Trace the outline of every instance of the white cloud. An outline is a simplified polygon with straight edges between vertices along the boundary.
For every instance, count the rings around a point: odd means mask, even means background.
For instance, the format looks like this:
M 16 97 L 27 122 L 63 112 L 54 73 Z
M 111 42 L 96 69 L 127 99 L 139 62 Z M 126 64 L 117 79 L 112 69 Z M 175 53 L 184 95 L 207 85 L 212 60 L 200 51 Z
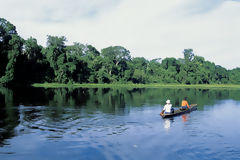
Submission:
M 113 45 L 121 45 L 130 50 L 133 57 L 138 57 L 142 56 L 149 59 L 155 58 L 176 57 L 182 57 L 182 51 L 186 48 L 193 48 L 196 54 L 204 57 L 208 60 L 212 61 L 227 68 L 231 68 L 239 66 L 240 54 L 240 49 L 238 45 L 240 34 L 238 30 L 240 27 L 240 3 L 235 1 L 219 0 L 173 0 L 169 1 L 161 0 L 74 0 L 50 0 L 52 1 L 43 0 L 34 2 L 31 0 L 9 0 L 5 2 L 7 7 L 0 6 L 0 15 L 7 19 L 16 26 L 20 35 L 26 39 L 31 36 L 35 37 L 43 46 L 46 42 L 46 35 L 51 35 L 66 36 L 69 41 L 68 44 L 74 42 L 87 43 L 91 44 L 99 49 Z M 16 8 L 11 4 L 17 4 Z

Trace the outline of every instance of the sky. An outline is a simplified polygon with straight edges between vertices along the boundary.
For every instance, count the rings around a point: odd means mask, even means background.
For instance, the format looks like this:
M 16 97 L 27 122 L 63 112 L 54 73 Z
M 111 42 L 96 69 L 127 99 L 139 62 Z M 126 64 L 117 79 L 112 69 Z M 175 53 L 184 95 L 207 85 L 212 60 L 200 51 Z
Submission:
M 69 40 L 65 43 L 70 46 L 74 42 L 93 45 L 100 51 L 104 48 L 111 46 L 122 46 L 129 50 L 132 57 L 143 57 L 149 60 L 156 58 L 164 58 L 168 57 L 183 58 L 183 49 L 192 48 L 195 55 L 201 56 L 210 61 L 229 69 L 240 67 L 240 4 L 240 0 L 141 0 L 38 0 L 0 0 L 0 17 L 4 18 L 16 26 L 19 35 L 25 39 L 31 37 L 36 38 L 39 44 L 46 46 L 47 35 L 58 36 L 64 36 Z

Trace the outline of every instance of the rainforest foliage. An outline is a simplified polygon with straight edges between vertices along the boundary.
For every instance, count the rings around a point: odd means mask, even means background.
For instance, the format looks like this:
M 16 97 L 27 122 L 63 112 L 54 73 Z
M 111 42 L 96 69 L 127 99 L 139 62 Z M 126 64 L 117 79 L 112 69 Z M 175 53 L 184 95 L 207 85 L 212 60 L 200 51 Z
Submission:
M 14 25 L 2 18 L 0 18 L 0 85 L 17 84 L 27 84 L 48 82 L 67 83 L 141 83 L 145 84 L 150 83 L 166 83 L 189 84 L 240 84 L 240 68 L 228 70 L 221 66 L 216 65 L 212 62 L 206 61 L 203 57 L 195 55 L 192 49 L 184 49 L 182 59 L 170 58 L 148 60 L 142 57 L 131 57 L 129 50 L 121 46 L 110 46 L 99 51 L 92 45 L 78 43 L 68 46 L 65 43 L 67 38 L 47 35 L 47 45 L 44 47 L 38 44 L 36 39 L 31 37 L 29 39 L 25 40 L 19 36 Z

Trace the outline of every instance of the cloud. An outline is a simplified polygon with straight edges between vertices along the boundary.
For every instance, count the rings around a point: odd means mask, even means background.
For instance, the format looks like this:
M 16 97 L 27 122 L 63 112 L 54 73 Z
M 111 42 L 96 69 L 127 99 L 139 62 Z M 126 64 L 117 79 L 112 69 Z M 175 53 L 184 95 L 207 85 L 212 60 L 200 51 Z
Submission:
M 171 57 L 176 57 L 178 58 L 183 56 L 182 51 L 186 48 L 193 48 L 196 54 L 225 67 L 230 68 L 239 66 L 239 61 L 240 57 L 238 44 L 240 35 L 239 29 L 240 27 L 240 3 L 232 0 L 173 0 L 169 1 L 161 0 L 86 0 L 53 0 L 49 1 L 45 0 L 33 2 L 32 0 L 9 0 L 5 2 L 5 6 L 12 6 L 11 13 L 8 7 L 0 7 L 0 14 L 16 26 L 19 33 L 22 37 L 27 38 L 31 36 L 35 37 L 43 46 L 46 42 L 46 35 L 51 35 L 66 36 L 69 41 L 68 44 L 75 42 L 86 43 L 96 46 L 98 50 L 113 45 L 121 45 L 130 50 L 133 57 L 144 57 L 148 59 Z M 16 9 L 12 5 L 16 4 Z
M 10 18 L 13 18 L 17 20 L 26 21 L 30 21 L 45 23 L 62 22 L 66 22 L 75 21 L 81 18 L 88 18 L 94 16 L 96 16 L 98 13 L 113 7 L 121 0 L 64 0 L 50 0 L 52 1 L 46 0 L 37 1 L 27 0 L 7 0 L 9 1 L 5 1 L 1 8 L 1 12 L 8 13 L 10 8 L 11 8 Z
M 193 14 L 200 14 L 211 11 L 211 10 L 215 9 L 224 2 L 227 0 L 213 0 L 209 1 L 205 0 L 192 0 L 188 2 L 185 7 L 185 11 L 186 9 L 188 13 Z

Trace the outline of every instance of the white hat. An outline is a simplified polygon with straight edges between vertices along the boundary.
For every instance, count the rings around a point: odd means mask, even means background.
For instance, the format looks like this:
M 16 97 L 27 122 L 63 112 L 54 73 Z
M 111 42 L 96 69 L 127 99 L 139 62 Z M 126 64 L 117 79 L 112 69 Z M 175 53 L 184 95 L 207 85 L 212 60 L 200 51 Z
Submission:
M 169 104 L 170 104 L 170 100 L 167 100 L 166 103 Z

